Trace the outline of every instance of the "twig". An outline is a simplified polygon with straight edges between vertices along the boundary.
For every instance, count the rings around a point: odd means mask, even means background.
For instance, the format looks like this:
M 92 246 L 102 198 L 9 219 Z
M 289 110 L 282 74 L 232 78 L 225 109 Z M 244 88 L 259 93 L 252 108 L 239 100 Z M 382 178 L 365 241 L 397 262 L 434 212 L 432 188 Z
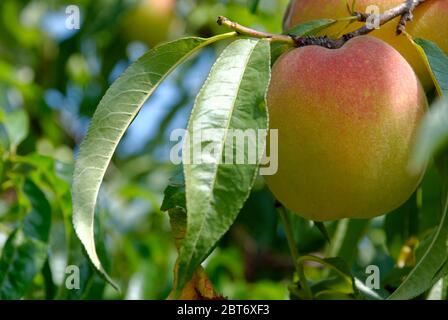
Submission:
M 219 26 L 225 26 L 241 35 L 252 37 L 254 38 L 267 39 L 273 42 L 282 42 L 288 44 L 294 45 L 294 40 L 290 36 L 286 35 L 275 34 L 258 31 L 241 25 L 236 22 L 234 22 L 225 17 L 219 16 L 217 22 Z
M 412 21 L 413 17 L 413 12 L 417 6 L 424 2 L 425 2 L 425 0 L 421 0 L 417 1 L 407 0 L 407 4 L 406 2 L 407 7 L 405 11 L 402 15 L 399 23 L 397 27 L 397 33 L 398 35 L 405 31 L 406 25 L 408 21 Z
M 267 39 L 273 42 L 281 42 L 295 46 L 300 47 L 311 45 L 317 45 L 332 49 L 336 49 L 341 47 L 349 40 L 355 37 L 370 34 L 374 29 L 367 24 L 360 28 L 344 35 L 337 39 L 332 39 L 325 36 L 321 37 L 309 36 L 301 37 L 293 35 L 282 35 L 262 32 L 243 26 L 224 17 L 220 16 L 217 21 L 219 25 L 225 26 L 236 32 L 240 35 L 263 39 Z M 397 27 L 397 34 L 401 34 L 404 30 L 408 21 L 411 21 L 413 16 L 412 12 L 421 4 L 428 0 L 405 0 L 403 3 L 393 8 L 386 11 L 379 16 L 379 24 L 383 25 L 397 17 L 402 16 Z M 352 14 L 360 21 L 366 21 L 371 15 L 355 12 Z
M 427 0 L 406 0 L 405 2 L 393 8 L 386 11 L 379 16 L 379 24 L 383 25 L 399 16 L 403 16 L 402 17 L 396 31 L 400 30 L 403 31 L 407 21 L 411 20 L 412 14 L 412 10 Z M 339 39 L 335 40 L 336 47 L 341 47 L 345 42 L 354 37 L 368 34 L 374 30 L 368 25 L 364 25 L 364 26 L 352 32 L 348 33 L 344 35 Z M 365 16 L 361 16 L 361 19 L 364 20 Z M 399 25 L 402 24 L 402 27 Z

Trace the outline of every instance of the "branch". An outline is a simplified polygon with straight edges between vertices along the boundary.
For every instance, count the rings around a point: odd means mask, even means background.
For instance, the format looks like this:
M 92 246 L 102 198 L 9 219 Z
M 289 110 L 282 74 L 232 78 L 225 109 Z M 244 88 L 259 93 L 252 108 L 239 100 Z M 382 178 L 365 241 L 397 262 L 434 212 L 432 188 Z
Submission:
M 402 15 L 399 23 L 397 27 L 397 35 L 398 35 L 405 31 L 406 25 L 408 21 L 412 21 L 413 17 L 413 12 L 418 5 L 422 4 L 426 0 L 422 0 L 416 1 L 408 0 L 407 3 L 407 8 L 403 14 Z
M 280 42 L 293 45 L 295 44 L 294 39 L 288 35 L 273 34 L 259 31 L 243 26 L 237 23 L 232 21 L 225 17 L 219 15 L 217 22 L 219 26 L 225 26 L 241 35 L 256 38 L 263 39 L 267 39 L 273 42 Z
M 326 36 L 320 37 L 312 36 L 300 37 L 293 35 L 281 35 L 257 31 L 241 25 L 228 19 L 228 18 L 220 16 L 217 21 L 219 25 L 225 26 L 241 35 L 255 38 L 266 39 L 273 42 L 281 42 L 295 46 L 300 47 L 311 45 L 317 45 L 332 49 L 336 49 L 341 47 L 349 40 L 355 37 L 369 34 L 371 32 L 375 29 L 366 24 L 362 27 L 352 32 L 348 33 L 337 39 L 331 39 Z M 403 3 L 393 8 L 386 11 L 378 17 L 380 26 L 385 24 L 401 15 L 401 18 L 397 27 L 397 34 L 401 34 L 405 29 L 407 22 L 412 20 L 413 16 L 412 12 L 421 4 L 428 0 L 405 0 Z M 355 12 L 352 14 L 359 19 L 357 20 L 366 22 L 371 15 Z

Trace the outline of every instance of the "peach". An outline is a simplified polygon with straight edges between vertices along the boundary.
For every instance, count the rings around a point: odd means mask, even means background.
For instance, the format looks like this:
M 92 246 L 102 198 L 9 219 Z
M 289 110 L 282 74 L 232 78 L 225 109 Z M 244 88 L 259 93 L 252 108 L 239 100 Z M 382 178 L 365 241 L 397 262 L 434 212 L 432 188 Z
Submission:
M 362 36 L 351 39 L 342 48 L 330 50 L 319 46 L 309 46 L 295 49 L 281 56 L 273 67 L 272 78 L 267 97 L 271 129 L 278 129 L 279 139 L 278 151 L 279 155 L 278 172 L 274 175 L 265 177 L 269 187 L 278 200 L 291 210 L 308 219 L 323 221 L 345 218 L 369 218 L 388 213 L 405 202 L 416 189 L 424 173 L 411 174 L 407 169 L 417 129 L 427 109 L 427 100 L 420 82 L 409 64 L 393 47 L 374 37 Z
M 448 52 L 448 0 L 429 0 L 417 8 L 414 12 L 414 21 L 408 23 L 406 30 L 413 36 L 419 38 L 423 38 L 434 42 L 445 51 Z M 298 24 L 312 20 L 326 18 L 340 19 L 350 16 L 346 6 L 347 0 L 292 0 L 290 4 L 290 8 L 285 16 L 284 28 L 288 29 Z M 395 32 L 398 21 L 398 18 L 384 25 L 378 30 L 373 31 L 371 35 L 380 38 L 396 48 L 409 62 L 420 79 L 425 89 L 430 91 L 434 86 L 430 74 L 421 58 L 415 48 L 409 41 L 405 35 L 396 36 Z M 369 5 L 377 5 L 382 12 L 404 2 L 402 0 L 357 0 L 355 10 L 364 13 Z M 349 32 L 362 26 L 361 22 L 354 23 L 345 29 L 346 23 L 340 22 L 323 31 L 325 34 L 336 36 L 343 32 Z

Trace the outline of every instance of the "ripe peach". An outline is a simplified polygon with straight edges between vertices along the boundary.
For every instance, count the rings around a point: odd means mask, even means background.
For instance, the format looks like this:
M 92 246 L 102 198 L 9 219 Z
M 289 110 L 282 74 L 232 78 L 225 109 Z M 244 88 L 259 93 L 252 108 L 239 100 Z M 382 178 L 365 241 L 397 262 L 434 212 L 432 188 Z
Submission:
M 405 202 L 416 189 L 424 172 L 412 175 L 407 168 L 417 128 L 427 108 L 427 101 L 423 88 L 409 64 L 392 46 L 371 36 L 361 36 L 348 41 L 342 48 L 332 50 L 317 46 L 309 46 L 295 49 L 281 56 L 273 67 L 271 83 L 267 94 L 271 129 L 278 129 L 279 139 L 279 155 L 278 172 L 274 175 L 265 177 L 268 185 L 279 201 L 301 216 L 318 221 L 324 221 L 345 218 L 368 218 L 388 213 Z

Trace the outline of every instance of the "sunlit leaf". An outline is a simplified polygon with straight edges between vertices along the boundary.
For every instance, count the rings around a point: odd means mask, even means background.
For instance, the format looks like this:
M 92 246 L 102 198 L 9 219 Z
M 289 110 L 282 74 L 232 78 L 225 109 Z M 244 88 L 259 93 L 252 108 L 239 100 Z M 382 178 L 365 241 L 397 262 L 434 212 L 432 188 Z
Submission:
M 423 39 L 414 39 L 415 43 L 420 46 L 426 56 L 424 57 L 427 61 L 432 72 L 432 76 L 435 82 L 439 94 L 443 95 L 448 97 L 448 58 L 447 54 L 434 43 L 430 41 Z
M 225 49 L 213 67 L 207 80 L 199 93 L 189 122 L 187 138 L 183 151 L 183 157 L 188 219 L 187 234 L 183 242 L 178 261 L 177 288 L 182 288 L 192 276 L 194 271 L 211 251 L 218 241 L 231 226 L 249 195 L 257 173 L 258 165 L 262 155 L 257 153 L 251 164 L 247 148 L 238 150 L 238 145 L 233 142 L 233 130 L 252 130 L 258 136 L 258 129 L 267 129 L 268 123 L 265 97 L 270 75 L 269 43 L 265 41 L 244 39 L 235 41 Z M 244 164 L 236 164 L 237 157 L 229 164 L 224 164 L 224 157 L 236 153 L 241 155 L 243 150 Z M 266 139 L 260 139 L 257 149 L 262 151 Z M 218 152 L 205 152 L 211 147 Z M 193 137 L 198 134 L 202 134 L 200 140 Z M 255 140 L 248 144 L 253 149 Z M 201 131 L 207 129 L 219 129 L 212 131 Z
M 445 276 L 445 277 L 439 280 L 433 287 L 430 291 L 428 295 L 427 300 L 447 300 L 448 298 L 448 276 Z
M 99 259 L 95 248 L 94 237 L 93 220 L 97 197 L 103 178 L 113 155 L 123 135 L 146 101 L 171 71 L 193 54 L 205 46 L 219 40 L 231 37 L 234 33 L 214 37 L 209 39 L 195 38 L 185 38 L 159 46 L 144 55 L 127 69 L 113 84 L 102 99 L 94 115 L 86 137 L 81 146 L 75 167 L 72 190 L 73 198 L 73 222 L 77 235 L 83 244 L 90 259 L 95 267 L 112 285 L 116 286 L 104 270 Z
M 23 110 L 18 110 L 7 113 L 4 113 L 4 126 L 6 130 L 9 139 L 10 147 L 14 153 L 19 144 L 27 137 L 29 129 L 29 119 L 27 113 Z
M 388 294 L 387 290 L 382 289 L 378 289 L 378 290 L 371 288 L 364 283 L 364 282 L 359 279 L 355 277 L 354 279 L 356 288 L 357 288 L 364 298 L 368 300 L 383 300 L 387 298 Z

